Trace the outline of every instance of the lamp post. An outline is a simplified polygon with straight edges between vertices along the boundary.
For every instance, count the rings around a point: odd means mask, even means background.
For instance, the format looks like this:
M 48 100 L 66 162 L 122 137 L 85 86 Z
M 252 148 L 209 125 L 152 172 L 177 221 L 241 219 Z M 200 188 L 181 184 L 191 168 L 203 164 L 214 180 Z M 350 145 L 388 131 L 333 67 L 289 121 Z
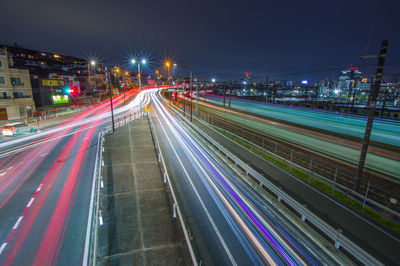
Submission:
M 169 79 L 170 81 L 170 72 L 171 62 L 167 61 L 165 62 L 165 66 L 167 69 L 167 82 L 168 86 L 170 84 Z M 171 104 L 171 91 L 169 91 L 169 100 Z
M 92 67 L 94 70 L 95 82 L 96 80 L 96 61 L 93 60 L 92 59 L 88 65 L 89 69 L 88 74 L 88 85 L 90 88 L 91 78 L 91 71 Z M 92 94 L 91 96 L 93 97 L 93 92 L 97 84 L 96 83 L 93 89 L 91 94 Z
M 143 59 L 139 61 L 135 59 L 132 59 L 131 62 L 134 66 L 136 63 L 138 68 L 139 81 L 138 79 L 139 83 L 139 95 L 141 91 L 141 72 L 140 68 L 141 64 L 144 65 L 148 62 L 147 61 L 146 59 Z M 140 97 L 140 113 L 142 113 L 142 102 Z
M 173 64 L 176 66 L 180 66 L 188 70 L 190 74 L 190 83 L 189 87 L 190 103 L 190 121 L 192 121 L 192 113 L 193 115 L 192 106 L 192 100 L 191 96 L 192 90 L 192 71 L 190 67 L 186 65 L 182 64 Z M 184 97 L 185 99 L 185 95 L 184 93 Z M 184 98 L 184 102 L 185 104 L 185 100 Z
M 111 81 L 111 77 L 112 76 L 108 77 L 108 68 L 109 67 L 105 66 L 106 75 L 106 79 L 109 85 L 110 104 L 111 109 L 112 125 L 112 131 L 114 134 L 115 130 L 114 117 L 113 113 L 113 109 L 112 94 Z
M 109 78 L 108 73 L 108 67 L 105 65 L 104 64 L 105 70 L 105 74 L 106 82 L 107 82 L 109 86 L 110 102 L 111 113 L 112 123 L 112 128 L 113 134 L 115 131 L 115 127 L 113 111 L 112 93 L 111 82 L 111 73 Z M 97 64 L 97 62 L 93 60 L 90 62 L 90 66 L 91 64 L 94 68 Z

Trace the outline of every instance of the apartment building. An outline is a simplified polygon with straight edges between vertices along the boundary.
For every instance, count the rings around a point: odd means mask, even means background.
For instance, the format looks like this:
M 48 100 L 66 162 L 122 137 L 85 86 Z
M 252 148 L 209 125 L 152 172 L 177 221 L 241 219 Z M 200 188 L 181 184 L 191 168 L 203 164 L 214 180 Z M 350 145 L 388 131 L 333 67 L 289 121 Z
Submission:
M 32 90 L 29 71 L 27 70 L 13 68 L 13 61 L 11 57 L 9 57 L 5 49 L 0 49 L 0 120 L 10 120 L 23 118 L 32 115 L 35 110 L 35 106 L 32 94 Z

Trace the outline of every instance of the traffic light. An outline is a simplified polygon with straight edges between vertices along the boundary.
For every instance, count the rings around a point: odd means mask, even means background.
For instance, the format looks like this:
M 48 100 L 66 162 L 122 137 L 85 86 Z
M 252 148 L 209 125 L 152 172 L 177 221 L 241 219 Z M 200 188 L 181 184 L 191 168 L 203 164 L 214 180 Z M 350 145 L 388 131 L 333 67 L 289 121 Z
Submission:
M 63 88 L 63 93 L 68 95 L 72 95 L 70 94 L 74 95 L 76 92 L 75 88 L 73 87 L 67 87 Z

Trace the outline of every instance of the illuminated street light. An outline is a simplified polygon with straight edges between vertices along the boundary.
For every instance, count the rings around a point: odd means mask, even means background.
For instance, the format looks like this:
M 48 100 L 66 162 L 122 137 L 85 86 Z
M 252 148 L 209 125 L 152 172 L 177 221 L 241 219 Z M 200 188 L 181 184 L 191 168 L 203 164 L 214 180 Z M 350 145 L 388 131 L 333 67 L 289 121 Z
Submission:
M 171 62 L 170 61 L 166 61 L 165 64 L 166 69 L 167 67 L 167 73 L 168 71 L 167 77 L 168 83 L 170 79 L 170 72 Z
M 91 60 L 90 64 L 93 66 L 97 65 L 96 64 L 96 61 L 92 60 Z
M 210 80 L 213 82 L 211 83 L 215 83 L 216 81 L 216 79 L 214 78 Z
M 137 59 L 132 59 L 131 62 L 134 66 L 135 65 L 137 64 L 138 70 L 139 86 L 139 94 L 141 91 L 141 73 L 140 66 L 141 64 L 144 65 L 148 62 L 147 61 L 146 59 L 143 59 L 139 61 L 135 60 Z M 142 111 L 142 103 L 140 99 L 140 114 Z

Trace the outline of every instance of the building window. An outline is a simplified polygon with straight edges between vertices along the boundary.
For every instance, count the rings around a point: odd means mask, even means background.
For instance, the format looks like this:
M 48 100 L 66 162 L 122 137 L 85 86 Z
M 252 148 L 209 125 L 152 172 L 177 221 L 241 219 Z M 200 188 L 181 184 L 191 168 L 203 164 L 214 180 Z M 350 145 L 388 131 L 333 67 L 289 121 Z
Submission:
M 0 68 L 2 68 L 2 60 L 0 60 Z
M 0 76 L 0 84 L 5 84 L 5 78 L 2 76 Z
M 23 96 L 23 92 L 13 92 L 14 99 L 15 98 L 23 98 L 24 94 Z
M 21 78 L 11 77 L 11 84 L 14 85 L 22 85 L 22 83 Z

